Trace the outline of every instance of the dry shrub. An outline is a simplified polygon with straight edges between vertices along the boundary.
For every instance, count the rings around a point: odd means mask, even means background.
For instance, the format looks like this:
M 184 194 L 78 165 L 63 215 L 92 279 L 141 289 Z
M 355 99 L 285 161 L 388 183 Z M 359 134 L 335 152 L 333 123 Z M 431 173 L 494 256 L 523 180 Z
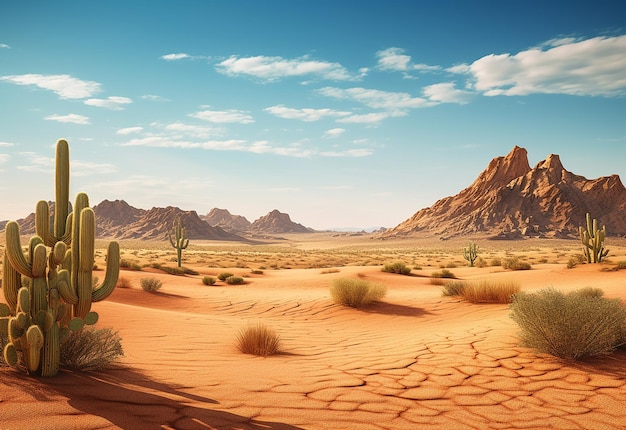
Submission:
M 401 262 L 394 262 L 396 263 L 385 264 L 381 270 L 383 272 L 393 273 L 398 274 L 407 275 L 411 272 L 411 268 L 409 267 L 405 264 Z
M 224 281 L 228 278 L 232 276 L 234 276 L 234 274 L 229 272 L 225 272 L 218 274 L 218 278 L 220 281 Z
M 515 270 L 529 270 L 532 268 L 531 267 L 530 263 L 525 262 L 521 261 L 518 257 L 510 257 L 503 260 L 502 261 L 502 266 L 504 269 Z
M 237 348 L 243 353 L 261 356 L 266 356 L 273 355 L 279 352 L 281 347 L 281 342 L 279 337 L 274 330 L 261 323 L 248 325 L 239 331 L 237 338 Z
M 516 281 L 494 281 L 484 280 L 478 282 L 466 284 L 461 295 L 463 298 L 471 303 L 497 303 L 502 304 L 511 303 L 513 295 L 518 293 L 521 287 Z
M 211 286 L 215 284 L 216 280 L 214 277 L 210 276 L 205 276 L 202 278 L 202 282 L 204 285 Z
M 432 272 L 431 275 L 432 278 L 441 278 L 452 279 L 457 277 L 450 271 L 446 269 L 444 269 L 439 272 Z
M 150 292 L 154 292 L 158 290 L 162 287 L 162 282 L 159 280 L 155 278 L 141 278 L 140 283 L 141 287 L 146 291 Z
M 466 283 L 462 281 L 449 281 L 444 283 L 442 291 L 442 296 L 462 296 L 466 287 Z M 431 279 L 431 281 L 433 280 L 435 279 Z
M 116 286 L 118 288 L 131 288 L 132 286 L 131 281 L 127 278 L 123 277 L 119 277 Z
M 568 295 L 549 287 L 532 294 L 522 293 L 515 295 L 511 308 L 511 318 L 520 326 L 521 332 L 520 336 L 523 345 L 566 359 L 580 359 L 599 354 L 608 354 L 626 342 L 626 306 L 618 299 L 608 299 L 575 291 Z
M 435 285 L 444 286 L 448 281 L 442 278 L 439 278 L 435 277 L 430 279 L 429 281 L 431 285 Z
M 331 295 L 335 303 L 356 308 L 368 305 L 383 298 L 386 294 L 386 287 L 379 283 L 359 279 L 339 278 L 333 281 L 330 290 Z
M 66 341 L 61 344 L 60 351 L 60 360 L 61 366 L 74 370 L 85 371 L 101 370 L 110 367 L 115 360 L 124 355 L 121 343 L 121 339 L 118 333 L 108 328 L 99 329 L 92 327 L 88 327 L 80 331 L 71 332 Z
M 227 284 L 232 285 L 240 285 L 245 283 L 245 281 L 243 277 L 237 276 L 229 276 L 224 280 Z

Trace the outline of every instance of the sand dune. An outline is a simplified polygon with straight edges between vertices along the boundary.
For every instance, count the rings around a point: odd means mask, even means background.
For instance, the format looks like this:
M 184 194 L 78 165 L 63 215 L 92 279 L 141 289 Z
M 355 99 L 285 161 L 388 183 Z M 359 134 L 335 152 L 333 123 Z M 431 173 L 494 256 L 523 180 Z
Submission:
M 506 305 L 474 305 L 441 296 L 440 287 L 430 284 L 428 276 L 435 267 L 413 272 L 419 276 L 402 276 L 380 272 L 380 266 L 346 266 L 330 272 L 317 269 L 270 270 L 246 278 L 247 284 L 239 286 L 203 286 L 200 275 L 181 277 L 158 273 L 123 271 L 133 287 L 117 289 L 107 301 L 93 305 L 101 317 L 98 325 L 119 330 L 126 354 L 118 368 L 101 373 L 76 373 L 64 371 L 56 378 L 46 379 L 26 378 L 9 368 L 0 368 L 0 429 L 413 429 L 417 428 L 440 429 L 626 429 L 626 351 L 580 363 L 564 361 L 518 346 L 517 330 Z M 491 267 L 453 269 L 455 274 L 462 279 L 515 278 L 526 291 L 550 286 L 566 290 L 592 285 L 604 289 L 607 297 L 626 298 L 625 272 L 599 272 L 597 265 L 584 265 L 569 271 L 563 264 L 535 264 L 532 271 L 511 272 Z M 359 277 L 380 281 L 389 287 L 384 301 L 362 311 L 332 304 L 327 288 L 334 277 Z M 241 354 L 235 347 L 235 335 L 245 323 L 261 321 L 278 331 L 283 341 L 283 353 L 266 358 Z M 164 284 L 159 293 L 146 293 L 139 285 L 139 278 L 157 276 Z M 232 268 L 233 273 L 248 273 L 250 269 Z M 203 273 L 213 270 L 197 265 Z

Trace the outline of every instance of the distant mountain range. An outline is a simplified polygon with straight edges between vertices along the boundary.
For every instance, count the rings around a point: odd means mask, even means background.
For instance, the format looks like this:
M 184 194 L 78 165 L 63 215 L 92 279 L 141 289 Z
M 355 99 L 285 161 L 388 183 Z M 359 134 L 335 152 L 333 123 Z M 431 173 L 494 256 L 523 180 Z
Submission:
M 589 213 L 606 227 L 608 236 L 626 236 L 626 190 L 617 174 L 590 180 L 567 171 L 563 166 L 558 155 L 551 154 L 532 169 L 529 164 L 526 149 L 515 146 L 508 155 L 494 158 L 472 184 L 454 196 L 442 198 L 430 207 L 419 210 L 413 216 L 391 229 L 380 229 L 371 233 L 381 238 L 402 237 L 427 234 L 445 239 L 457 236 L 486 235 L 493 238 L 512 239 L 527 237 L 578 237 L 577 228 L 585 223 L 585 214 Z M 292 221 L 288 214 L 273 210 L 253 222 L 240 215 L 234 215 L 225 209 L 214 208 L 207 215 L 199 216 L 196 211 L 184 211 L 176 207 L 154 208 L 147 210 L 135 208 L 122 200 L 104 200 L 95 207 L 98 238 L 165 240 L 175 220 L 180 218 L 190 239 L 205 240 L 243 241 L 270 238 L 289 233 L 310 233 L 314 230 Z M 19 221 L 22 235 L 34 234 L 34 213 Z M 4 229 L 5 221 L 0 223 L 0 229 Z M 369 234 L 362 230 L 359 234 Z
M 578 237 L 577 228 L 585 224 L 585 214 L 589 213 L 607 228 L 607 235 L 626 236 L 626 191 L 618 175 L 613 175 L 591 180 L 567 171 L 563 166 L 558 155 L 551 154 L 532 169 L 529 164 L 526 149 L 515 146 L 507 156 L 494 158 L 473 183 L 456 195 L 441 199 L 432 206 L 421 210 L 397 226 L 382 233 L 383 237 L 404 237 L 419 233 L 428 233 L 445 238 L 478 234 L 490 235 L 494 238 L 512 239 L 526 237 Z

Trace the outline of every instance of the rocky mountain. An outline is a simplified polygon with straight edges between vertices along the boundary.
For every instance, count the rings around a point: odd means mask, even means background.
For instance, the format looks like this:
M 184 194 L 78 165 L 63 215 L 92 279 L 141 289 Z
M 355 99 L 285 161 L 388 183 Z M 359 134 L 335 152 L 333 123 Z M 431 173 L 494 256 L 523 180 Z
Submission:
M 300 224 L 293 222 L 288 214 L 282 213 L 275 209 L 254 221 L 249 227 L 249 231 L 254 234 L 272 234 L 295 233 L 310 233 L 312 230 Z
M 454 196 L 443 198 L 430 207 L 421 210 L 397 226 L 383 233 L 383 237 L 405 236 L 420 232 L 426 232 L 445 238 L 462 235 L 485 234 L 497 238 L 548 237 L 577 237 L 577 228 L 585 223 L 585 215 L 588 211 L 602 225 L 606 225 L 608 235 L 626 235 L 626 191 L 618 175 L 613 175 L 591 180 L 567 171 L 563 166 L 558 155 L 551 154 L 533 168 L 529 166 L 526 149 L 515 146 L 507 156 L 495 158 L 471 185 Z
M 247 231 L 251 224 L 248 219 L 240 215 L 233 215 L 226 209 L 214 208 L 206 215 L 200 217 L 212 226 L 219 227 L 228 232 L 242 232 Z

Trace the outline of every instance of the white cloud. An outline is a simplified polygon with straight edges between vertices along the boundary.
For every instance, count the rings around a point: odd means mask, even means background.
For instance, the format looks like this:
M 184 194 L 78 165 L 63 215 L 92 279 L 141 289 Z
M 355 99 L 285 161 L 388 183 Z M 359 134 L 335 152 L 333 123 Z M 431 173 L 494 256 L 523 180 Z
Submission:
M 64 123 L 71 123 L 85 125 L 90 124 L 89 118 L 85 116 L 76 114 L 60 115 L 55 114 L 47 116 L 43 119 L 47 120 L 51 120 Z
M 472 76 L 474 88 L 488 96 L 504 95 L 517 96 L 537 93 L 550 94 L 563 94 L 585 96 L 617 96 L 626 94 L 626 35 L 614 37 L 599 37 L 583 40 L 567 39 L 554 39 L 539 47 L 520 52 L 514 55 L 508 54 L 493 54 L 483 57 L 469 65 L 456 66 L 455 70 L 468 72 Z
M 87 105 L 94 106 L 114 110 L 124 110 L 123 106 L 132 103 L 132 99 L 125 97 L 114 96 L 110 96 L 105 99 L 90 99 L 83 101 Z
M 429 72 L 436 72 L 441 70 L 441 66 L 432 66 L 425 64 L 417 63 L 413 63 L 410 56 L 404 54 L 405 50 L 395 47 L 376 52 L 378 60 L 377 68 L 381 70 L 398 71 L 405 73 L 405 77 L 411 77 L 407 72 L 414 71 L 422 73 Z
M 184 53 L 173 53 L 171 54 L 162 55 L 160 58 L 167 61 L 172 61 L 184 59 L 192 57 L 188 54 Z
M 392 92 L 356 87 L 357 88 L 342 89 L 334 87 L 325 87 L 317 90 L 319 94 L 339 99 L 346 99 L 360 102 L 371 108 L 378 109 L 382 109 L 393 115 L 399 116 L 405 114 L 408 109 L 418 108 L 432 106 L 433 104 L 424 98 L 418 97 L 414 97 L 407 93 L 399 92 Z
M 24 157 L 28 160 L 26 165 L 18 165 L 16 169 L 29 172 L 37 172 L 50 173 L 54 172 L 55 162 L 54 158 L 44 157 L 36 153 L 32 152 L 23 152 L 19 154 Z
M 186 124 L 179 122 L 175 122 L 177 123 L 167 124 L 162 128 L 167 131 L 184 135 L 201 138 L 206 138 L 211 136 L 220 135 L 224 133 L 222 129 L 218 128 L 201 126 Z
M 245 150 L 246 148 L 244 140 L 226 140 L 222 141 L 214 140 L 196 142 L 192 141 L 178 140 L 177 139 L 164 136 L 149 136 L 147 137 L 132 139 L 121 146 L 140 146 L 166 148 L 195 149 L 216 150 Z
M 116 168 L 114 165 L 107 163 L 97 163 L 86 161 L 77 160 L 73 160 L 71 166 L 71 171 L 72 175 L 77 176 L 87 176 L 114 173 L 118 170 Z
M 353 76 L 341 64 L 322 61 L 311 60 L 306 56 L 293 59 L 287 59 L 277 56 L 265 56 L 243 57 L 232 56 L 216 65 L 216 71 L 230 76 L 245 75 L 261 79 L 267 81 L 275 81 L 281 78 L 311 76 L 332 80 L 342 81 L 351 80 L 359 80 L 362 76 L 365 70 L 360 70 L 360 75 Z
M 100 84 L 93 81 L 86 81 L 78 79 L 66 74 L 60 75 L 22 74 L 24 75 L 10 75 L 0 77 L 0 80 L 10 82 L 19 85 L 34 85 L 40 88 L 50 90 L 57 94 L 60 98 L 67 99 L 77 99 L 90 97 L 95 94 L 101 91 Z
M 350 115 L 352 113 L 350 112 L 339 111 L 326 108 L 321 109 L 305 108 L 298 109 L 294 108 L 289 108 L 281 105 L 269 107 L 264 109 L 264 111 L 281 118 L 290 119 L 296 119 L 308 122 L 318 121 L 319 120 L 328 117 L 342 117 Z
M 2 43 L 1 45 L 0 43 L 0 49 L 10 49 L 10 46 L 7 44 Z
M 326 130 L 324 133 L 325 136 L 329 138 L 337 137 L 345 133 L 347 131 L 343 128 L 334 128 L 332 129 Z
M 255 121 L 246 111 L 232 110 L 219 111 L 209 110 L 204 110 L 188 115 L 191 117 L 215 123 L 238 123 L 245 124 L 254 123 Z
M 424 87 L 423 94 L 432 102 L 445 103 L 450 103 L 467 104 L 476 93 L 455 88 L 455 83 L 440 83 Z
M 325 151 L 320 154 L 327 157 L 363 157 L 368 156 L 374 153 L 374 151 L 370 149 L 364 148 L 359 149 L 352 149 L 341 151 Z
M 155 95 L 146 94 L 141 96 L 141 99 L 146 100 L 161 102 L 163 102 L 170 101 L 170 100 L 161 96 Z
M 384 112 L 374 112 L 376 113 L 360 114 L 352 115 L 348 117 L 342 118 L 337 120 L 337 122 L 342 123 L 349 123 L 372 124 L 377 124 L 385 119 L 390 117 L 391 114 Z
M 116 134 L 121 135 L 135 134 L 143 131 L 143 127 L 137 126 L 135 127 L 129 127 L 120 129 L 116 131 Z
M 0 141 L 0 147 L 10 147 L 14 146 L 14 143 L 10 142 L 6 142 Z

